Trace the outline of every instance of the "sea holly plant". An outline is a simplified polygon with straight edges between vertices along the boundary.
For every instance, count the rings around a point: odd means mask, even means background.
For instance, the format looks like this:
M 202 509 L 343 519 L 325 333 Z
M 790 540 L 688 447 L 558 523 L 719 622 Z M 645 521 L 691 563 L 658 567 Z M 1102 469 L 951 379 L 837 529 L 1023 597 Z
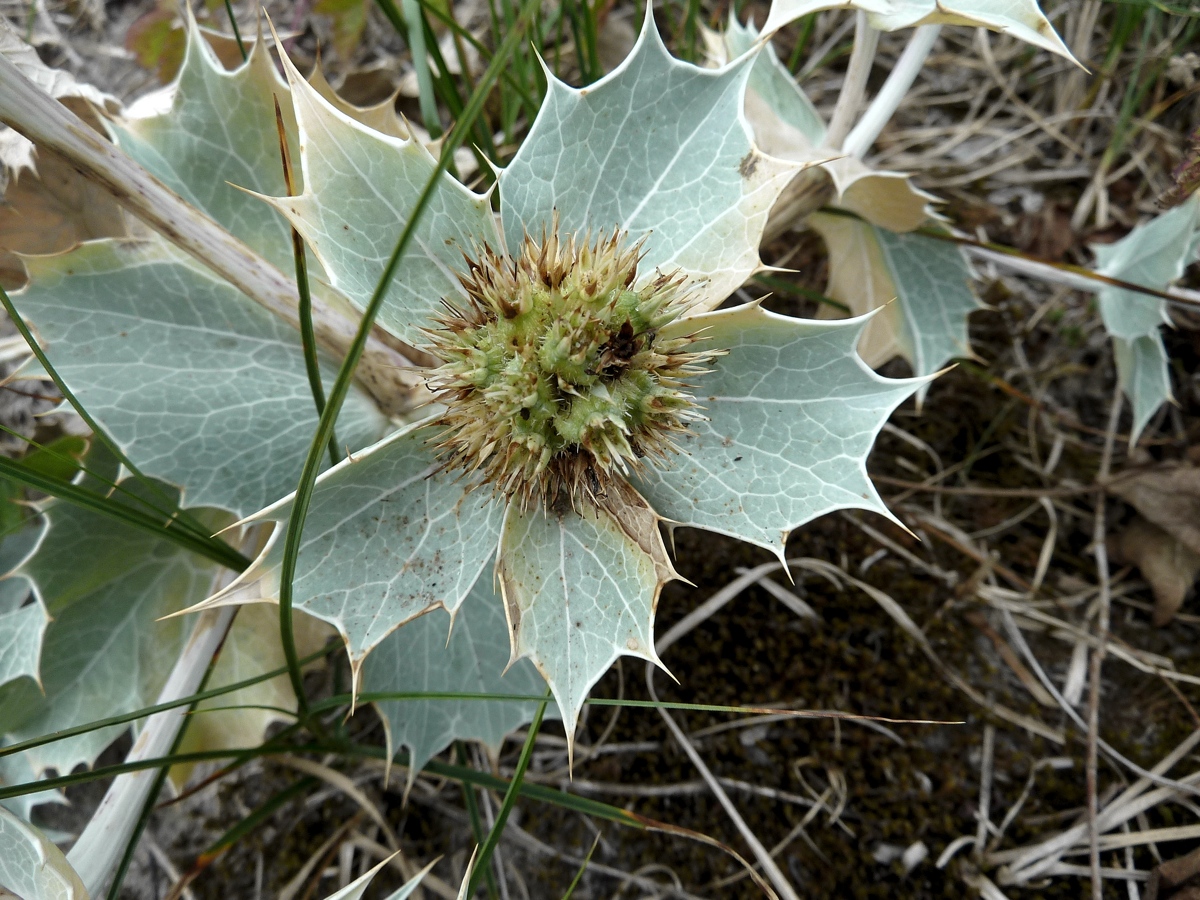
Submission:
M 392 749 L 406 749 L 409 778 L 455 740 L 479 740 L 494 749 L 539 707 L 496 697 L 552 695 L 570 744 L 587 693 L 621 655 L 659 663 L 652 626 L 660 590 L 676 575 L 663 530 L 696 526 L 782 553 L 791 531 L 824 512 L 855 507 L 888 515 L 863 465 L 887 416 L 953 358 L 968 356 L 967 317 L 977 307 L 966 258 L 905 174 L 873 170 L 862 159 L 921 68 L 942 24 L 980 24 L 1066 54 L 1034 3 L 775 0 L 764 34 L 815 9 L 854 7 L 862 13 L 842 100 L 826 123 L 758 33 L 735 22 L 710 40 L 715 66 L 701 69 L 671 56 L 648 13 L 629 56 L 614 71 L 579 90 L 546 73 L 547 94 L 523 141 L 486 195 L 468 190 L 386 106 L 361 111 L 336 98 L 319 74 L 306 82 L 282 52 L 280 77 L 260 39 L 242 66 L 226 72 L 192 24 L 178 79 L 106 124 L 112 144 L 44 141 L 131 206 L 121 237 L 88 241 L 64 254 L 23 259 L 30 280 L 10 309 L 46 357 L 41 362 L 96 433 L 82 473 L 39 509 L 32 545 L 0 592 L 0 744 L 31 743 L 21 754 L 0 755 L 0 780 L 9 784 L 88 763 L 137 711 L 169 695 L 192 612 L 208 623 L 234 605 L 268 604 L 240 613 L 213 674 L 217 684 L 262 676 L 257 688 L 220 702 L 265 707 L 189 730 L 183 749 L 226 749 L 260 742 L 273 712 L 311 722 L 305 698 L 266 676 L 285 660 L 298 686 L 298 658 L 322 639 L 316 621 L 335 628 L 349 656 L 351 702 L 375 701 Z M 736 294 L 763 267 L 758 245 L 802 221 L 822 234 L 830 254 L 830 293 L 857 317 L 808 321 L 774 314 Z M 1145 359 L 1166 367 L 1157 329 L 1163 311 L 1110 292 L 1100 299 L 1140 428 L 1166 391 Z M 1096 255 L 1105 276 L 1165 286 L 1194 251 L 1195 202 Z M 92 827 L 66 862 L 41 848 L 40 838 L 3 812 L 0 841 L 61 872 L 77 870 L 91 891 L 107 877 Z M 855 125 L 879 30 L 915 26 L 911 46 Z M 888 380 L 869 369 L 900 353 L 917 377 Z M 40 745 L 38 736 L 105 716 L 121 720 Z M 309 298 L 289 278 L 298 254 L 308 267 Z M 0 119 L 21 121 L 13 93 L 0 92 Z M 114 646 L 137 667 L 112 666 Z M 123 527 L 102 525 L 120 507 Z
M 862 463 L 885 417 L 921 383 L 881 379 L 852 350 L 864 322 L 815 323 L 773 315 L 755 305 L 716 309 L 759 265 L 756 245 L 770 207 L 797 167 L 757 150 L 741 111 L 752 56 L 712 72 L 673 59 L 649 16 L 627 61 L 584 91 L 551 79 L 545 104 L 513 161 L 499 173 L 499 225 L 482 198 L 444 177 L 384 298 L 379 318 L 393 334 L 434 357 L 428 380 L 435 404 L 426 415 L 322 475 L 312 495 L 294 580 L 295 607 L 335 625 L 346 642 L 356 680 L 371 652 L 404 624 L 439 607 L 457 617 L 469 592 L 496 584 L 505 611 L 511 661 L 530 657 L 552 691 L 570 736 L 588 690 L 621 654 L 655 661 L 652 624 L 659 591 L 674 575 L 659 524 L 698 526 L 744 538 L 781 554 L 789 531 L 823 512 L 853 506 L 884 511 Z M 323 100 L 288 66 L 306 190 L 271 201 L 307 240 L 332 285 L 365 308 L 414 198 L 435 164 L 422 147 L 372 131 Z M 278 526 L 252 567 L 206 606 L 277 598 L 284 555 L 283 528 Z M 286 498 L 246 520 L 287 523 L 294 499 Z M 388 684 L 387 673 L 367 664 L 365 690 Z
M 968 316 L 981 307 L 971 288 L 972 273 L 961 248 L 916 231 L 919 227 L 936 223 L 935 196 L 915 187 L 905 173 L 873 169 L 859 159 L 876 137 L 863 131 L 868 115 L 843 141 L 840 149 L 831 145 L 833 124 L 825 122 L 769 45 L 756 56 L 747 92 L 747 116 L 758 144 L 771 155 L 811 164 L 795 176 L 772 212 L 768 232 L 778 235 L 790 229 L 808 228 L 819 234 L 827 247 L 830 277 L 825 293 L 855 316 L 880 311 L 865 329 L 857 351 L 872 367 L 898 356 L 905 357 L 917 375 L 934 375 L 955 358 L 972 357 L 967 331 Z M 754 52 L 760 35 L 751 22 L 744 25 L 731 16 L 723 33 L 705 31 L 709 58 L 718 64 Z M 888 82 L 915 75 L 939 30 L 929 25 L 913 39 L 917 51 L 906 66 L 899 65 Z M 875 103 L 898 102 L 904 92 L 885 88 Z M 821 319 L 843 314 L 826 303 L 816 310 Z M 893 110 L 875 108 L 872 116 L 880 128 Z M 929 389 L 927 383 L 918 390 L 919 401 Z
M 817 323 L 774 315 L 753 304 L 717 309 L 760 265 L 757 248 L 770 208 L 802 165 L 769 156 L 756 146 L 742 107 L 753 54 L 708 71 L 672 58 L 649 16 L 626 62 L 582 91 L 553 79 L 527 138 L 498 178 L 499 208 L 444 174 L 423 144 L 370 128 L 303 80 L 285 58 L 286 81 L 275 74 L 260 43 L 244 66 L 227 73 L 193 31 L 180 75 L 166 94 L 142 102 L 110 126 L 115 145 L 271 273 L 288 269 L 293 226 L 311 250 L 313 304 L 352 318 L 380 295 L 377 325 L 424 368 L 413 371 L 430 402 L 384 396 L 373 379 L 342 396 L 334 455 L 344 457 L 318 480 L 305 516 L 288 607 L 334 625 L 347 645 L 356 693 L 386 694 L 419 685 L 441 692 L 541 693 L 540 671 L 571 734 L 589 689 L 621 654 L 655 661 L 653 618 L 659 591 L 675 574 L 661 530 L 685 524 L 737 536 L 781 554 L 789 532 L 819 514 L 850 506 L 886 512 L 865 473 L 864 459 L 888 414 L 923 382 L 877 377 L 854 352 L 865 319 Z M 253 280 L 209 259 L 204 247 L 130 226 L 133 236 L 90 242 L 59 256 L 26 259 L 31 283 L 12 300 L 14 313 L 37 333 L 48 366 L 122 464 L 110 471 L 89 462 L 90 490 L 170 513 L 180 527 L 210 533 L 231 515 L 244 517 L 227 536 L 251 553 L 254 535 L 266 535 L 261 554 L 232 585 L 197 605 L 185 590 L 146 595 L 122 641 L 163 630 L 180 639 L 177 611 L 279 599 L 293 487 L 317 417 L 303 336 Z M 449 700 L 381 706 L 391 736 L 418 765 L 456 738 L 478 738 L 492 744 L 530 717 L 529 705 L 487 703 L 482 717 Z M 40 750 L 32 770 L 93 759 L 98 736 L 53 757 Z M 43 540 L 22 568 L 42 596 L 54 544 Z M 105 694 L 131 699 L 113 714 L 153 701 L 156 685 L 129 685 Z M 315 370 L 329 384 L 338 345 L 317 335 Z M 279 160 L 279 131 L 298 166 L 290 191 Z M 412 237 L 391 278 L 379 283 L 404 230 Z M 83 639 L 66 618 L 49 626 L 64 646 Z M 87 713 L 74 707 L 47 728 L 83 725 Z M 17 678 L 0 688 L 15 706 L 30 684 Z M 29 719 L 7 741 L 26 739 L 37 729 Z M 40 675 L 58 664 L 42 655 Z

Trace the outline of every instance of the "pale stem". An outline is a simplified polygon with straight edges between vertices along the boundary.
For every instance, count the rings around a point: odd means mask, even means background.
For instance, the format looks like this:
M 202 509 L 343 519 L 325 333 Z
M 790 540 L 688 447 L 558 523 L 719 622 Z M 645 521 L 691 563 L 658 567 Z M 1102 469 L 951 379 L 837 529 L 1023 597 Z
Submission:
M 110 786 L 96 812 L 68 855 L 68 860 L 78 873 L 92 897 L 98 897 L 123 855 L 150 791 L 158 776 L 158 769 L 148 769 L 119 775 Z M 201 613 L 186 647 L 175 664 L 157 700 L 158 704 L 172 702 L 196 693 L 205 673 L 228 633 L 238 607 L 219 607 Z M 180 706 L 155 714 L 150 717 L 126 759 L 131 762 L 161 757 L 170 753 L 179 732 L 188 717 L 188 706 Z
M 907 46 L 878 93 L 873 99 L 862 117 L 843 142 L 842 149 L 847 154 L 861 158 L 874 143 L 905 97 L 923 66 L 941 30 L 942 25 L 923 25 L 915 29 Z
M 275 267 L 203 213 L 195 209 L 65 107 L 37 87 L 10 61 L 0 56 L 0 120 L 35 143 L 40 151 L 58 153 L 83 175 L 108 191 L 126 210 L 275 315 L 299 330 L 298 297 L 295 285 Z M 404 370 L 412 364 L 398 349 L 378 339 L 372 339 L 359 367 L 359 381 L 389 411 L 411 393 L 412 373 Z M 340 359 L 353 341 L 357 323 L 314 297 L 313 318 L 318 343 Z
M 1039 278 L 1048 282 L 1083 291 L 1096 292 L 1110 286 L 1104 281 L 1075 272 L 1062 269 L 1050 264 L 1011 255 L 986 248 L 965 244 L 962 248 L 972 255 L 1023 274 Z M 1164 302 L 1194 310 L 1200 306 L 1200 291 L 1173 285 L 1168 292 L 1170 296 Z
M 838 149 L 849 132 L 852 124 L 862 105 L 867 81 L 873 63 L 880 32 L 869 24 L 867 14 L 857 10 L 855 24 L 855 37 L 847 72 L 828 128 L 823 146 Z

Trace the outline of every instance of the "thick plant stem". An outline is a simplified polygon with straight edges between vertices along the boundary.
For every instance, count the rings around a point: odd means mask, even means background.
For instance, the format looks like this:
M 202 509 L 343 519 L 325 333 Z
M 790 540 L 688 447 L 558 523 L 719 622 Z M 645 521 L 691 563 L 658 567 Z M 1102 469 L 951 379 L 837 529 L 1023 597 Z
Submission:
M 109 191 L 126 210 L 275 315 L 299 330 L 298 297 L 295 285 L 276 268 L 202 212 L 194 208 L 70 111 L 38 88 L 12 62 L 0 57 L 0 120 L 35 143 L 41 152 L 57 153 L 85 177 Z M 410 362 L 396 347 L 372 336 L 357 372 L 358 380 L 388 412 L 402 412 L 415 381 Z M 335 309 L 314 302 L 313 317 L 317 341 L 335 357 L 343 357 L 354 338 L 356 323 Z
M 158 775 L 155 768 L 119 775 L 109 788 L 97 811 L 68 855 L 68 860 L 79 874 L 92 897 L 101 895 L 103 887 L 114 871 L 133 832 L 148 794 L 154 786 Z M 159 696 L 159 704 L 194 695 L 210 664 L 226 638 L 236 612 L 236 607 L 220 607 L 200 613 L 187 645 L 172 670 Z M 151 716 L 126 759 L 131 762 L 165 756 L 170 752 L 182 727 L 188 719 L 186 706 L 180 706 Z
M 867 81 L 874 59 L 880 32 L 869 24 L 866 12 L 858 11 L 856 15 L 854 44 L 844 81 L 827 131 L 824 146 L 829 148 L 840 149 L 862 104 Z
M 909 43 L 879 92 L 874 98 L 861 118 L 843 142 L 842 148 L 847 154 L 861 158 L 873 144 L 906 95 L 924 64 L 941 30 L 942 25 L 924 25 L 915 29 Z

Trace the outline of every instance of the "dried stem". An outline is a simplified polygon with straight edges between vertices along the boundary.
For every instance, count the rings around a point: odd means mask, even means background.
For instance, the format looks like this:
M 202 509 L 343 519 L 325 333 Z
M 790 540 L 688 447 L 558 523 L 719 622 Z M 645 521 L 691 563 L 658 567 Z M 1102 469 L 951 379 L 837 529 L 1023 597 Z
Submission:
M 118 776 L 110 786 L 99 807 L 67 857 L 93 896 L 98 896 L 113 872 L 132 834 L 140 812 L 158 775 L 158 769 L 147 769 Z M 188 643 L 173 668 L 158 698 L 158 703 L 166 703 L 196 693 L 214 656 L 218 653 L 233 622 L 237 607 L 220 607 L 200 614 Z M 180 706 L 151 716 L 127 757 L 126 762 L 162 757 L 170 752 L 180 730 L 188 720 L 188 706 Z M 232 573 L 222 573 L 219 579 Z
M 12 63 L 0 56 L 0 120 L 35 143 L 40 151 L 58 154 L 83 175 L 109 192 L 126 210 L 275 315 L 299 330 L 298 296 L 295 285 L 276 268 L 202 212 L 189 205 L 154 176 L 87 125 L 72 112 L 40 89 Z M 413 377 L 408 359 L 395 347 L 373 337 L 358 371 L 358 380 L 388 412 L 401 412 L 412 392 Z M 313 319 L 318 342 L 337 358 L 343 357 L 353 338 L 357 323 L 325 304 L 313 302 Z
M 873 64 L 880 32 L 869 24 L 866 12 L 858 11 L 856 15 L 854 43 L 847 71 L 826 135 L 824 146 L 837 149 L 841 147 L 862 104 L 868 77 Z
M 1097 631 L 1098 643 L 1090 659 L 1087 729 L 1086 778 L 1091 883 L 1093 900 L 1102 900 L 1103 884 L 1100 868 L 1099 843 L 1097 773 L 1100 683 L 1104 658 L 1106 654 L 1110 622 L 1111 588 L 1106 543 L 1106 492 L 1100 489 L 1096 495 L 1092 551 L 1096 562 L 1099 592 L 1098 597 Z M 1110 473 L 1116 430 L 1123 401 L 1122 391 L 1119 384 L 1115 389 L 1098 476 L 1098 480 L 1106 480 Z
M 915 29 L 909 43 L 882 87 L 870 104 L 860 120 L 842 143 L 843 152 L 861 158 L 874 143 L 905 97 L 923 66 L 941 30 L 942 25 L 924 25 Z

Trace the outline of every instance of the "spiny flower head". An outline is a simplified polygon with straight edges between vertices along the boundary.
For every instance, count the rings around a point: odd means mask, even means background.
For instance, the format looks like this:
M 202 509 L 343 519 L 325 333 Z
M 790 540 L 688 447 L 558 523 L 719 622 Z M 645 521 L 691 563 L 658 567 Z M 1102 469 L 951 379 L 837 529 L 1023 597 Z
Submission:
M 484 480 L 505 495 L 552 506 L 602 500 L 612 478 L 628 474 L 646 456 L 662 457 L 673 450 L 672 437 L 700 415 L 687 384 L 718 352 L 687 350 L 695 335 L 662 337 L 659 331 L 686 310 L 685 278 L 660 274 L 636 288 L 641 245 L 623 246 L 623 234 L 560 239 L 557 227 L 537 240 L 526 234 L 517 253 L 507 258 L 484 246 L 460 280 L 468 298 L 463 306 L 450 303 L 429 332 L 431 353 L 443 363 L 433 371 L 429 384 L 445 408 L 438 446 L 447 469 L 480 470 Z

